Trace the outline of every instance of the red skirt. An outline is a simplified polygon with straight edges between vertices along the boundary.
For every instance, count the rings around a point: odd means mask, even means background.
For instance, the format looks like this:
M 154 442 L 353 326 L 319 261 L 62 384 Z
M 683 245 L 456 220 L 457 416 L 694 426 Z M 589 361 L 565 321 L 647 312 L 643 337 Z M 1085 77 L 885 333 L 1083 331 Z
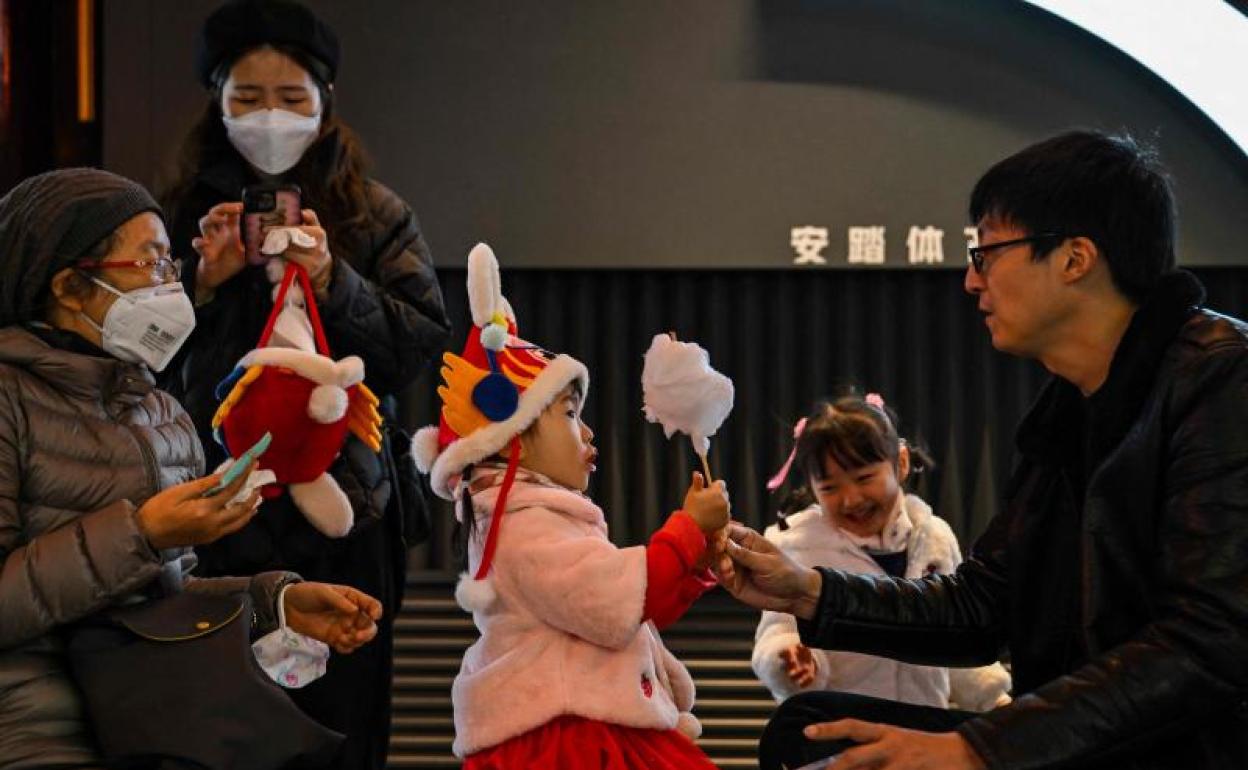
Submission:
M 710 760 L 689 738 L 675 730 L 661 730 L 626 727 L 578 717 L 565 715 L 498 745 L 468 756 L 463 765 L 464 770 L 640 770 L 717 770 Z

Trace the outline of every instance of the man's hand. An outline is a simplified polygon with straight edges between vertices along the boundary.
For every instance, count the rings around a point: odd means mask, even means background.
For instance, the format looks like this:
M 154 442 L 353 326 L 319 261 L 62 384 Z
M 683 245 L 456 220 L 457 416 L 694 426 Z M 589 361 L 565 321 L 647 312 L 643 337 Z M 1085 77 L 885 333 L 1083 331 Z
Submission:
M 758 533 L 734 521 L 729 527 L 729 540 L 727 544 L 728 560 L 721 560 L 716 569 L 717 580 L 737 599 L 755 608 L 789 613 L 805 619 L 813 618 L 822 586 L 822 576 L 815 570 L 801 566 Z
M 801 644 L 795 644 L 779 653 L 780 660 L 785 663 L 787 675 L 794 685 L 802 689 L 808 688 L 814 683 L 818 670 L 818 660 L 811 649 Z
M 828 766 L 829 770 L 986 770 L 986 764 L 959 733 L 932 733 L 849 719 L 811 725 L 804 730 L 807 738 L 813 740 L 849 740 L 860 744 L 843 752 Z
M 301 582 L 290 585 L 284 592 L 284 609 L 288 626 L 294 631 L 326 643 L 339 653 L 350 653 L 375 637 L 377 630 L 376 621 L 382 617 L 382 607 L 376 599 L 353 588 L 345 586 L 313 582 Z

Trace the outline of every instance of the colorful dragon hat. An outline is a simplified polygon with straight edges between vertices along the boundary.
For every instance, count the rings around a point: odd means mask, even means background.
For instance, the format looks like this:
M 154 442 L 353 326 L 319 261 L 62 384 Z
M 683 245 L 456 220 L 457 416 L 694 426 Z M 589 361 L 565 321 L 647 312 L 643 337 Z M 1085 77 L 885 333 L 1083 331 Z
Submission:
M 589 376 L 584 364 L 565 354 L 553 354 L 519 338 L 513 311 L 503 296 L 498 263 L 490 247 L 481 242 L 469 253 L 467 283 L 473 325 L 461 355 L 444 354 L 441 375 L 445 384 L 437 389 L 443 405 L 439 425 L 422 428 L 413 438 L 413 455 L 419 470 L 430 475 L 432 490 L 444 499 L 452 500 L 464 468 L 506 451 L 567 385 L 579 379 L 583 397 L 588 396 Z M 518 451 L 509 451 L 512 466 L 518 459 Z

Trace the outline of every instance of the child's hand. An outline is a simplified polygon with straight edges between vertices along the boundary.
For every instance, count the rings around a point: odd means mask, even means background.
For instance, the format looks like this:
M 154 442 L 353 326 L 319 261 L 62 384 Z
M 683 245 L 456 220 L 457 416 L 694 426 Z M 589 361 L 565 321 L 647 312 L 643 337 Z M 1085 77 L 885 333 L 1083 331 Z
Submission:
M 696 471 L 692 474 L 692 481 L 684 501 L 683 511 L 692 518 L 704 534 L 711 534 L 726 527 L 730 520 L 730 512 L 731 508 L 725 483 L 721 479 L 708 488 L 701 473 Z
M 817 660 L 814 656 L 812 650 L 800 644 L 796 644 L 780 652 L 779 656 L 786 667 L 786 673 L 792 682 L 798 687 L 803 689 L 811 686 L 814 682 L 818 667 Z
M 723 559 L 727 559 L 727 542 L 728 538 L 727 527 L 707 535 L 707 546 L 702 557 L 694 564 L 694 569 L 699 572 L 709 568 L 715 568 Z

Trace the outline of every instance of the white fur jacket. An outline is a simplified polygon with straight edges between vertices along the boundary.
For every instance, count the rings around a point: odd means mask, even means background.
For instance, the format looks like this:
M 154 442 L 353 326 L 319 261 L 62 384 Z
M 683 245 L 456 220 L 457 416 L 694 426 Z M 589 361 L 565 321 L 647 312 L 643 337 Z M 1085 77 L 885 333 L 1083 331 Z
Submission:
M 472 495 L 477 527 L 469 545 L 469 570 L 456 596 L 470 607 L 481 638 L 467 650 L 452 689 L 456 735 L 453 750 L 460 758 L 494 746 L 566 714 L 637 728 L 678 729 L 694 738 L 701 729 L 691 712 L 695 688 L 687 670 L 665 647 L 652 623 L 642 621 L 647 579 L 646 547 L 618 548 L 609 541 L 603 511 L 587 497 L 531 476 L 517 479 L 510 492 L 487 586 L 468 585 L 480 562 L 498 485 Z
M 809 690 L 834 690 L 941 708 L 952 706 L 973 711 L 985 711 L 1008 699 L 1010 676 L 999 663 L 980 668 L 952 669 L 915 665 L 859 653 L 813 650 L 818 672 Z M 864 574 L 886 574 L 867 552 L 837 527 L 827 522 L 817 505 L 787 517 L 788 530 L 772 525 L 764 535 L 804 566 L 823 566 Z M 962 560 L 958 543 L 947 523 L 933 514 L 929 506 L 917 496 L 906 495 L 882 537 L 889 546 L 908 550 L 905 578 L 918 578 L 932 572 L 950 574 Z M 780 652 L 801 642 L 793 616 L 765 610 L 758 626 L 752 660 L 753 670 L 779 701 L 800 691 L 787 675 Z

